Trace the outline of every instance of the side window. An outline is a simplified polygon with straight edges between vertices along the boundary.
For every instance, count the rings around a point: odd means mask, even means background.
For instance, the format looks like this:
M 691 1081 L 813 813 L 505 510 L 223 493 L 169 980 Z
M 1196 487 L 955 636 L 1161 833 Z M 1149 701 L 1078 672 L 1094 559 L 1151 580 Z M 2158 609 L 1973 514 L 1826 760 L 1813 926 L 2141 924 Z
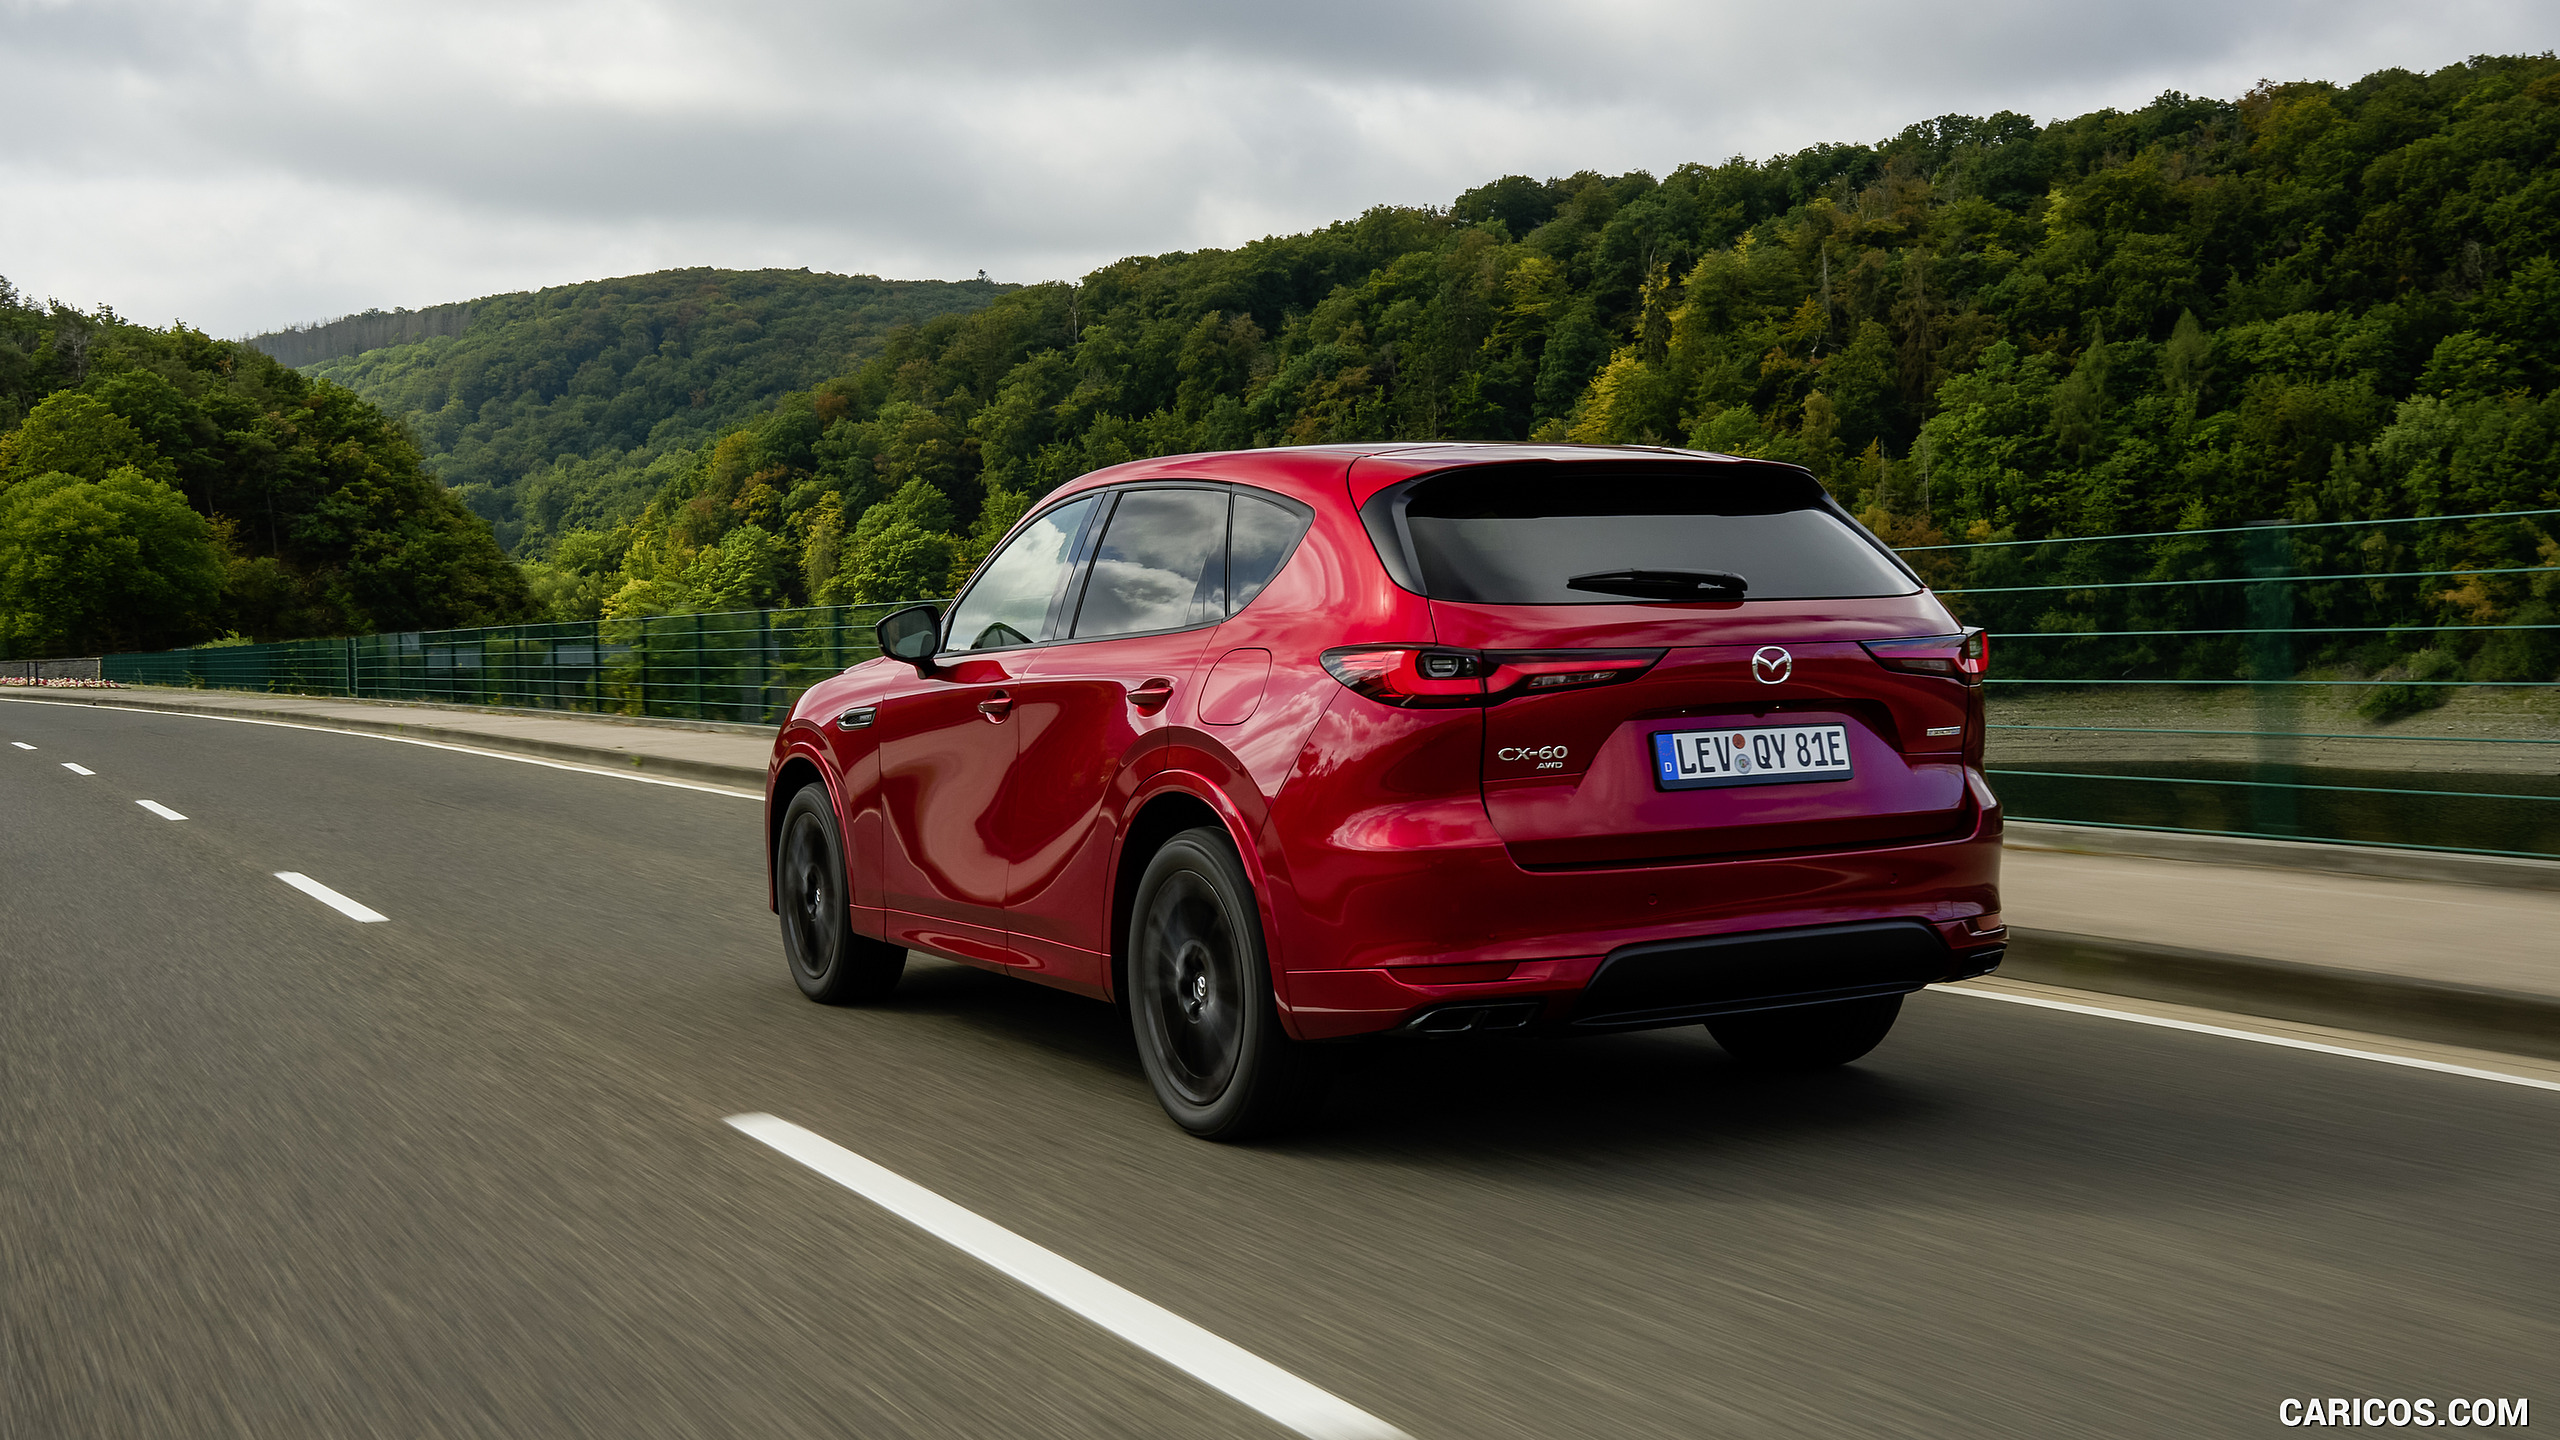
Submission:
M 1033 644 L 1043 638 L 1049 611 L 1072 567 L 1074 547 L 1099 497 L 1086 497 L 1061 506 L 1034 520 L 989 561 L 970 590 L 953 608 L 944 644 L 945 651 L 994 649 Z
M 1312 513 L 1281 501 L 1238 490 L 1234 497 L 1229 552 L 1229 614 L 1242 609 L 1270 582 L 1312 522 Z
M 1096 550 L 1073 634 L 1080 638 L 1169 630 L 1219 620 L 1225 613 L 1225 556 L 1227 497 L 1224 491 L 1168 489 L 1124 491 Z

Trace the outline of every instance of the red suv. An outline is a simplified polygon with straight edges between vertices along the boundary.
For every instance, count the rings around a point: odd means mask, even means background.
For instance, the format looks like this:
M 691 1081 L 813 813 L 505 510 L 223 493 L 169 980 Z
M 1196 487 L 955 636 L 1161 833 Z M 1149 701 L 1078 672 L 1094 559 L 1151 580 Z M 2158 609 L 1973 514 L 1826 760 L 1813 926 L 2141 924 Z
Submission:
M 882 655 L 806 691 L 775 741 L 768 788 L 768 852 L 790 970 L 807 996 L 833 1004 L 881 998 L 912 947 L 1125 1005 L 1151 1084 L 1174 1120 L 1200 1136 L 1234 1139 L 1305 1105 L 1332 1040 L 1385 1034 L 1592 1033 L 1697 1023 L 1746 1063 L 1844 1064 L 1880 1042 L 1909 990 L 1990 971 L 2003 953 L 1997 887 L 2001 811 L 1982 774 L 1984 635 L 1961 628 L 1907 567 L 1794 466 L 1666 449 L 1433 444 L 1275 449 L 1142 460 L 1082 476 L 1017 525 L 946 612 L 919 605 L 881 621 Z

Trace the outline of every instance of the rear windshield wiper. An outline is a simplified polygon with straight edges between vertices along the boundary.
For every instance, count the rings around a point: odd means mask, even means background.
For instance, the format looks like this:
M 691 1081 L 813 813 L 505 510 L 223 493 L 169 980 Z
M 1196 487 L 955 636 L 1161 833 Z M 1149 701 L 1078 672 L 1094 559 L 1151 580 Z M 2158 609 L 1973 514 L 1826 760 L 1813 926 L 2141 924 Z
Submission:
M 1566 581 L 1567 588 L 1578 591 L 1652 599 L 1679 600 L 1709 598 L 1738 598 L 1746 594 L 1748 582 L 1745 576 L 1730 571 L 1629 569 L 1575 575 Z

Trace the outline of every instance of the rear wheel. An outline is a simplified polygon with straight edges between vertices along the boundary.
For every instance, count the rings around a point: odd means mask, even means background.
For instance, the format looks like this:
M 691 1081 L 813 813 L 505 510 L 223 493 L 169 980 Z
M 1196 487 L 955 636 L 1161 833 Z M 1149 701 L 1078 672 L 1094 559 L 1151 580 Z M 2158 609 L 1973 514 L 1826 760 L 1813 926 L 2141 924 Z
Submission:
M 884 998 L 898 983 L 905 961 L 904 948 L 855 934 L 850 926 L 849 875 L 840 826 L 824 787 L 813 783 L 795 793 L 786 807 L 775 857 L 777 898 L 786 955 L 796 984 L 809 999 L 828 1004 L 860 1004 Z
M 1152 858 L 1139 884 L 1132 911 L 1129 956 L 1129 1006 L 1139 1057 L 1160 1102 L 1174 1121 L 1196 1136 L 1228 1142 L 1266 1133 L 1301 1118 L 1321 1097 L 1322 1075 L 1307 1047 L 1288 1038 L 1280 1025 L 1255 898 L 1241 864 L 1221 829 L 1200 827 L 1173 836 Z
M 1892 996 L 1738 1013 L 1706 1021 L 1706 1027 L 1725 1050 L 1741 1063 L 1759 1068 L 1803 1070 L 1834 1067 L 1855 1061 L 1873 1050 L 1885 1037 L 1898 1017 L 1902 996 Z

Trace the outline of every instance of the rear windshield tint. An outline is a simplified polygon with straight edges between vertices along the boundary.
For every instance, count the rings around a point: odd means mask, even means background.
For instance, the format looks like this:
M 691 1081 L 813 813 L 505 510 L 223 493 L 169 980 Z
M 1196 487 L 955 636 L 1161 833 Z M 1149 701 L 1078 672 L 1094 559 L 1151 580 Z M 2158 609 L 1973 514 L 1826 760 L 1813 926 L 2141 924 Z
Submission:
M 1875 597 L 1914 593 L 1919 587 L 1895 562 L 1828 508 L 1810 477 L 1769 466 L 1671 466 L 1637 470 L 1543 465 L 1485 468 L 1434 475 L 1378 497 L 1364 515 L 1392 570 L 1434 599 L 1496 604 L 1621 604 L 1642 602 L 1567 588 L 1572 576 L 1623 570 L 1720 571 L 1744 576 L 1749 600 Z

